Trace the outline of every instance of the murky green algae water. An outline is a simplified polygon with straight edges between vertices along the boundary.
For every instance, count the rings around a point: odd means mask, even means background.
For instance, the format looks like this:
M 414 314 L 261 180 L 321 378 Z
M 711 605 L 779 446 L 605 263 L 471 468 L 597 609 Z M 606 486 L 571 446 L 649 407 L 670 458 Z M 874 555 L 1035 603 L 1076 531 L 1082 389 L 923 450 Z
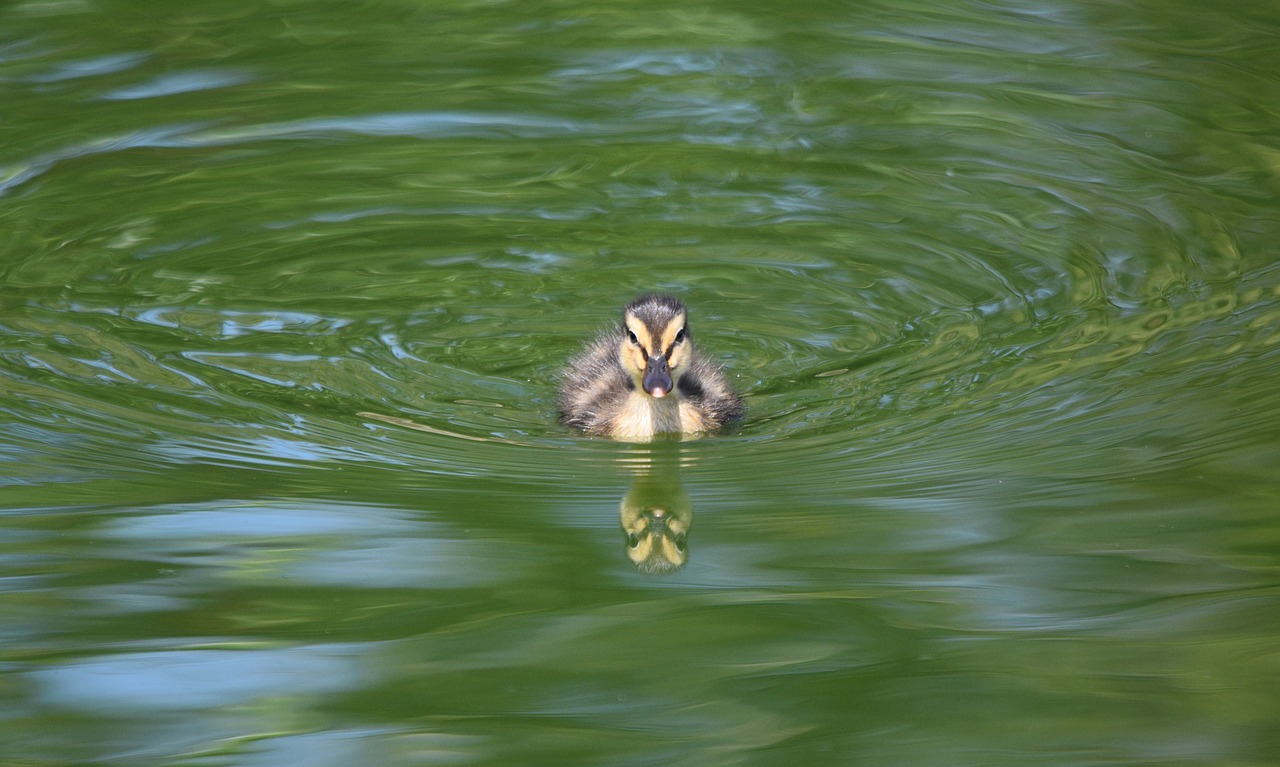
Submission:
M 1280 80 L 1273 63 L 1280 14 L 1267 3 L 755 4 L 422 4 L 15 2 L 0 10 L 0 452 L 0 763 L 17 765 L 820 764 L 1271 765 L 1280 753 L 1280 264 Z M 633 446 L 575 436 L 554 424 L 555 381 L 565 360 L 631 296 L 650 289 L 676 292 L 691 305 L 694 334 L 747 396 L 750 417 L 724 435 Z M 658 575 L 633 564 L 622 524 L 643 506 L 666 503 L 689 529 L 678 568 Z

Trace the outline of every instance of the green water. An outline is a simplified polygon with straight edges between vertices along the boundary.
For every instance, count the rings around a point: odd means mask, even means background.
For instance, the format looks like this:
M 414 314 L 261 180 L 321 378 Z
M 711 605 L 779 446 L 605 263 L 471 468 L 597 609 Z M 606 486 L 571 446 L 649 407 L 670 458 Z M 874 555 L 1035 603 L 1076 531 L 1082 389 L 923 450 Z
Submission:
M 188 765 L 1274 765 L 1280 753 L 1280 75 L 1275 67 L 1280 11 L 1269 2 L 754 3 L 737 2 L 211 3 L 33 0 L 0 7 L 0 765 Z M 572 435 L 554 423 L 555 383 L 565 361 L 637 292 L 675 292 L 689 304 L 694 336 L 748 399 L 749 417 L 726 435 L 633 446 Z M 689 527 L 684 566 L 656 575 L 631 563 L 621 518 L 650 502 L 679 509 Z

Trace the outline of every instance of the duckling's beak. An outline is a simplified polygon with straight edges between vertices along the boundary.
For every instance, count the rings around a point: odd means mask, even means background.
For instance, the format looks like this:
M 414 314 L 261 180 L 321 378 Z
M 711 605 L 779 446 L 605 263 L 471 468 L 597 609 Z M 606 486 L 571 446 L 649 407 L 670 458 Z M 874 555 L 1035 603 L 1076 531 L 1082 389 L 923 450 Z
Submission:
M 642 381 L 642 386 L 648 394 L 656 398 L 661 398 L 670 392 L 673 386 L 673 382 L 665 356 L 660 355 L 648 357 Z

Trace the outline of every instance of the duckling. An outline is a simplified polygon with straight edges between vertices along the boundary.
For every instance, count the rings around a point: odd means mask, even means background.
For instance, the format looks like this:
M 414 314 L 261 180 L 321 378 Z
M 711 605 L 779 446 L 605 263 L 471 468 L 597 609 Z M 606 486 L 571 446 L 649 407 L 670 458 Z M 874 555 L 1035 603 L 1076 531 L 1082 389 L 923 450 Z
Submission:
M 669 295 L 650 295 L 636 299 L 624 308 L 621 328 L 602 334 L 570 363 L 570 371 L 562 382 L 560 401 L 561 422 L 589 433 L 642 442 L 658 434 L 672 433 L 691 434 L 713 430 L 744 414 L 742 399 L 732 390 L 717 366 L 694 351 L 687 323 L 687 310 L 681 301 Z

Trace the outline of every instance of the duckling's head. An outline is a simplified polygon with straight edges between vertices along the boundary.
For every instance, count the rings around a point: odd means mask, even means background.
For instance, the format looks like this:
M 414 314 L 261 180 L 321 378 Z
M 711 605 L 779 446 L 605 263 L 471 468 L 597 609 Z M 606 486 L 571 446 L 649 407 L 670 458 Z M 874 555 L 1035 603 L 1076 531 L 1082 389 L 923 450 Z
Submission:
M 676 298 L 665 295 L 649 295 L 637 299 L 625 307 L 619 353 L 620 361 L 638 388 L 654 398 L 661 398 L 671 393 L 690 360 L 691 355 L 685 305 Z

